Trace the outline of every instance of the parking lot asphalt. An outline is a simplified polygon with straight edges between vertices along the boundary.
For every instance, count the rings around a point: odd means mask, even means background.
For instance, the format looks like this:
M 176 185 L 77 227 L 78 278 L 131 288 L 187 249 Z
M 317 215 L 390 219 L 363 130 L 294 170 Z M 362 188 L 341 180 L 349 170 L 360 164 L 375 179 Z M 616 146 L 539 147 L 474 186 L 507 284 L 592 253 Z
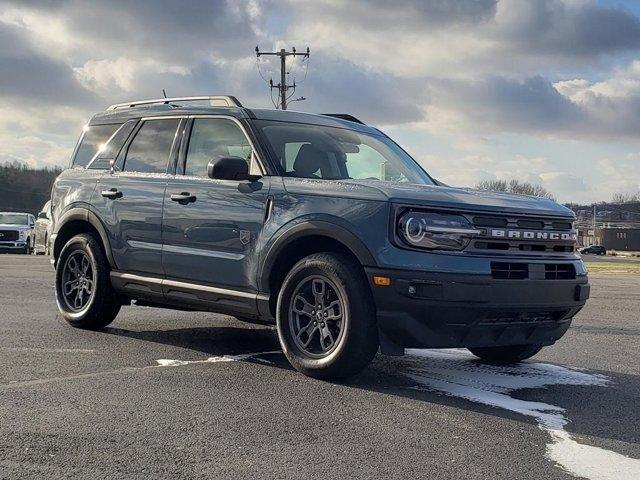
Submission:
M 484 365 L 463 351 L 412 351 L 404 357 L 378 356 L 370 368 L 350 381 L 334 383 L 310 379 L 292 370 L 280 352 L 274 329 L 246 324 L 227 316 L 126 306 L 113 324 L 101 333 L 71 329 L 58 315 L 53 296 L 53 273 L 47 258 L 0 254 L 0 478 L 362 478 L 503 479 L 640 478 L 640 278 L 636 275 L 592 276 L 592 298 L 564 338 L 529 361 L 512 368 Z

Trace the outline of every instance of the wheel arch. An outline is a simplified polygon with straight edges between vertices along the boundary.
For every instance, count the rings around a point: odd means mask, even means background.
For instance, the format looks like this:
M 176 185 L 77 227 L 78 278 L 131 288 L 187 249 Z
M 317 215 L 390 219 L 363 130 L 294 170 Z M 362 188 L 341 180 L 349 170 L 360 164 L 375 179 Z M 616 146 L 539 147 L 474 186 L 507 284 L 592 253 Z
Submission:
M 59 221 L 59 226 L 54 238 L 53 250 L 54 266 L 62 249 L 69 239 L 78 234 L 83 233 L 93 233 L 99 240 L 112 270 L 116 268 L 106 230 L 97 216 L 89 210 L 81 207 L 77 207 L 66 211 Z
M 268 250 L 258 275 L 258 284 L 260 291 L 269 294 L 269 313 L 274 317 L 278 292 L 287 273 L 299 260 L 313 253 L 328 252 L 342 253 L 351 257 L 362 266 L 375 266 L 376 262 L 368 249 L 358 237 L 344 227 L 326 221 L 305 221 L 294 226 L 283 232 Z

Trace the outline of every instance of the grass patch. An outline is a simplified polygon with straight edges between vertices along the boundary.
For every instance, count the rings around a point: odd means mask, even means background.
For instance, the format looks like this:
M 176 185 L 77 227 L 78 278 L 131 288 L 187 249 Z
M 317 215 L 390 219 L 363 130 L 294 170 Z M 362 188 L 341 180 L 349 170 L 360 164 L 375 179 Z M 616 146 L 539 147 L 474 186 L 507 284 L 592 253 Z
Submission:
M 597 262 L 585 262 L 588 269 L 589 273 L 618 274 L 636 274 L 640 275 L 640 261 L 616 262 L 599 261 Z

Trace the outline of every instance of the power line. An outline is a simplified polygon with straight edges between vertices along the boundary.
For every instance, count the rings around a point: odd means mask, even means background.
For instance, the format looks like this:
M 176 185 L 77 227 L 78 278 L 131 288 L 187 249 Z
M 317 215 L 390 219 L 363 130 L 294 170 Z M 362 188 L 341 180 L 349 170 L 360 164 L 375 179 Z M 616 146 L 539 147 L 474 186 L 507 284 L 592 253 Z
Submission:
M 276 107 L 286 111 L 287 107 L 287 102 L 294 95 L 296 88 L 295 76 L 292 84 L 287 84 L 287 76 L 291 73 L 287 71 L 286 64 L 287 57 L 292 57 L 293 60 L 299 56 L 307 59 L 307 70 L 305 70 L 305 80 L 307 75 L 308 65 L 308 60 L 310 56 L 310 51 L 307 46 L 306 52 L 298 53 L 294 46 L 290 52 L 283 49 L 277 52 L 261 52 L 257 45 L 255 49 L 257 59 L 263 56 L 277 56 L 280 60 L 280 83 L 274 84 L 272 77 L 268 82 L 271 92 L 275 89 L 278 91 L 278 103 Z M 266 81 L 260 70 L 259 64 L 257 63 L 260 76 Z M 304 96 L 300 98 L 292 101 L 304 100 Z M 286 93 L 290 90 L 292 90 L 289 95 Z

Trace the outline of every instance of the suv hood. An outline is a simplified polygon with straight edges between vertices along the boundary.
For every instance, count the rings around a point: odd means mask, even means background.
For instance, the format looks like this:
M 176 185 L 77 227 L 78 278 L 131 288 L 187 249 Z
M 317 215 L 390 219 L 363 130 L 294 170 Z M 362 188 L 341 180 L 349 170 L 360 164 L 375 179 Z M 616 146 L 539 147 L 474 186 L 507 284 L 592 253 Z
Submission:
M 573 211 L 551 200 L 531 196 L 480 191 L 464 188 L 398 183 L 375 180 L 327 180 L 286 177 L 282 177 L 285 189 L 291 193 L 305 194 L 390 202 L 411 205 L 469 211 L 521 214 L 562 217 L 570 219 L 576 218 Z
M 481 211 L 503 212 L 569 217 L 574 218 L 573 211 L 551 200 L 543 198 L 523 195 L 489 192 L 463 188 L 409 184 L 375 181 L 366 181 L 362 184 L 368 184 L 377 188 L 386 195 L 391 202 L 458 209 Z
M 9 224 L 0 224 L 0 229 L 15 230 L 29 230 L 33 227 L 27 226 L 29 225 Z

